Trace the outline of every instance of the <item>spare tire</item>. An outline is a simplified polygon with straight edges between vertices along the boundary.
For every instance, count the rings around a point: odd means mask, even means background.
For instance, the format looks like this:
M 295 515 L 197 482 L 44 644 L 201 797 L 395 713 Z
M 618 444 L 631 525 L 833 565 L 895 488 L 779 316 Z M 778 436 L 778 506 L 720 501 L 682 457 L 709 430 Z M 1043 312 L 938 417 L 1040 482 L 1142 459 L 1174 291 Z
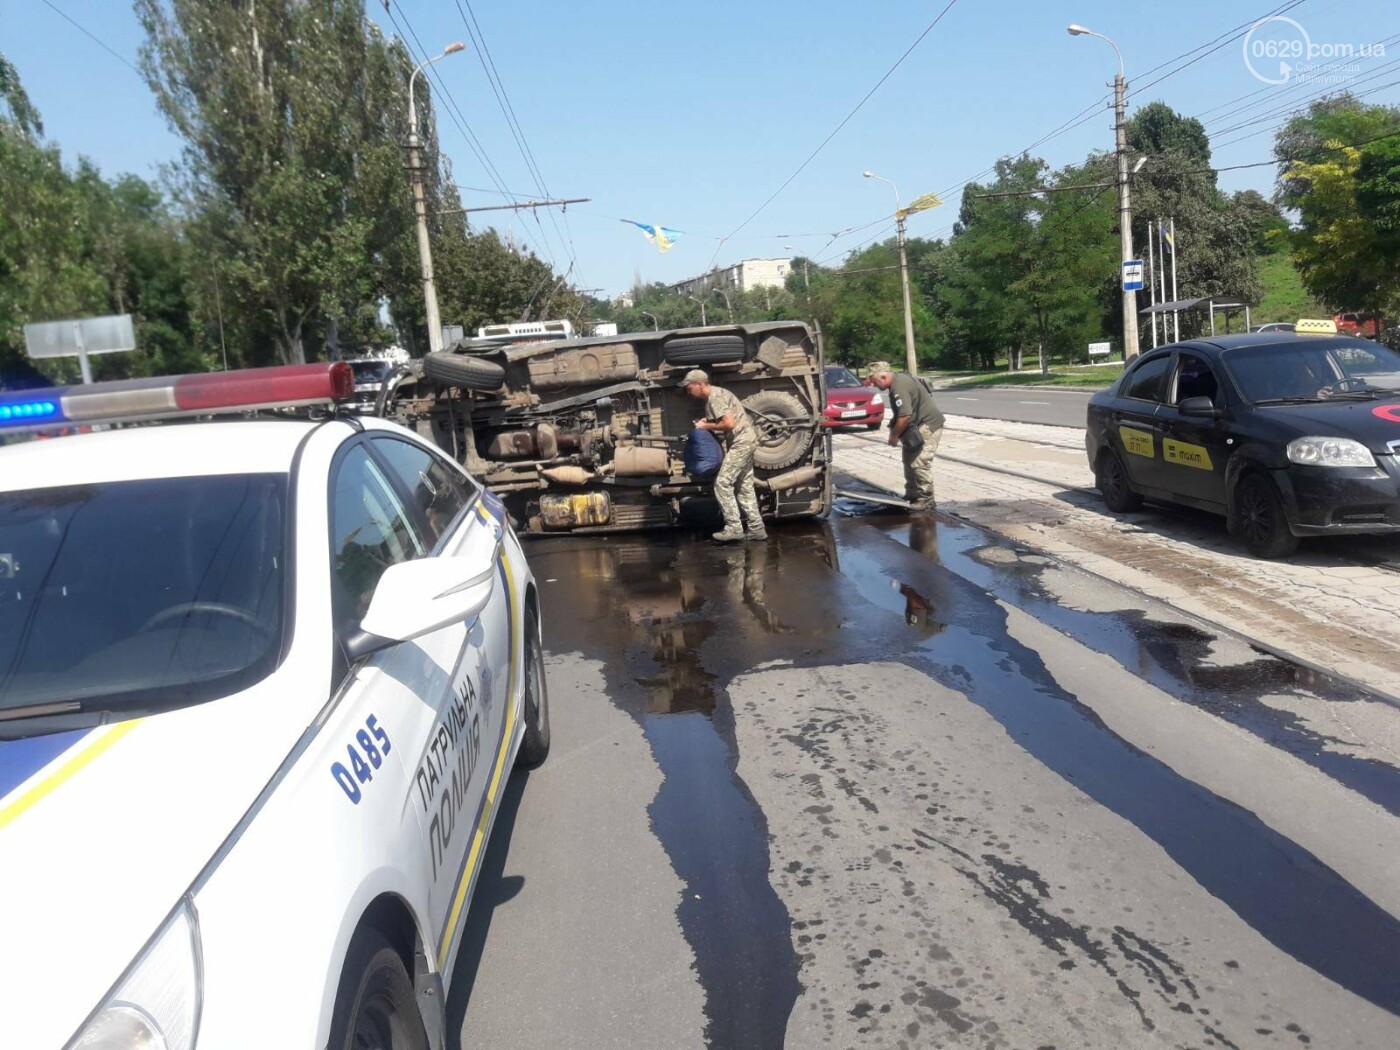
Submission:
M 815 436 L 816 424 L 797 398 L 784 392 L 770 390 L 757 392 L 742 401 L 759 435 L 759 445 L 754 461 L 756 467 L 771 470 L 781 470 L 800 462 L 807 453 Z M 776 425 L 773 421 L 790 422 L 800 425 L 788 426 Z
M 743 335 L 729 334 L 674 338 L 663 345 L 662 356 L 664 363 L 678 365 L 697 365 L 741 362 L 746 359 L 746 343 Z
M 444 384 L 479 391 L 493 391 L 499 389 L 505 382 L 505 368 L 499 364 L 475 356 L 443 351 L 427 353 L 423 359 L 423 370 L 424 374 Z

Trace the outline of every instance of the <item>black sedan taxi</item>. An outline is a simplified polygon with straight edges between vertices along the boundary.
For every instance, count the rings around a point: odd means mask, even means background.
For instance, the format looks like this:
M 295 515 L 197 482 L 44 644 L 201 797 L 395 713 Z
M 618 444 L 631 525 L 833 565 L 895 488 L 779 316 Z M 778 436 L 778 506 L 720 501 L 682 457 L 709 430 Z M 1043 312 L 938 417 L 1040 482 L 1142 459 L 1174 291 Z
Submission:
M 1193 340 L 1143 353 L 1112 387 L 1093 396 L 1088 409 L 1086 447 L 1099 489 L 1111 511 L 1123 512 L 1139 508 L 1144 498 L 1188 505 L 1225 515 L 1228 527 L 1256 557 L 1283 557 L 1295 551 L 1300 536 L 1400 532 L 1400 355 L 1370 340 L 1327 332 L 1331 322 L 1299 322 L 1297 333 L 1262 333 Z

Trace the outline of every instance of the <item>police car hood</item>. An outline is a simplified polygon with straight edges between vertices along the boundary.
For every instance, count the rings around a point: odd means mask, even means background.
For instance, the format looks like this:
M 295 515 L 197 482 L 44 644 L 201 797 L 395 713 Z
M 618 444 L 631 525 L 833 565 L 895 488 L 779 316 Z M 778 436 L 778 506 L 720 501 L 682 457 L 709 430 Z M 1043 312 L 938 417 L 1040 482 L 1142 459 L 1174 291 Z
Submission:
M 286 663 L 281 670 L 244 693 L 180 710 L 85 730 L 0 742 L 0 923 L 6 950 L 0 954 L 0 983 L 7 1005 L 5 1046 L 61 1047 L 96 1007 L 221 848 L 317 714 L 305 674 L 294 675 Z
M 1391 453 L 1390 442 L 1400 442 L 1400 395 L 1374 400 L 1354 400 L 1283 405 L 1259 405 L 1256 410 L 1268 413 L 1268 417 L 1294 429 L 1297 437 L 1308 436 L 1345 437 L 1360 441 L 1375 453 Z

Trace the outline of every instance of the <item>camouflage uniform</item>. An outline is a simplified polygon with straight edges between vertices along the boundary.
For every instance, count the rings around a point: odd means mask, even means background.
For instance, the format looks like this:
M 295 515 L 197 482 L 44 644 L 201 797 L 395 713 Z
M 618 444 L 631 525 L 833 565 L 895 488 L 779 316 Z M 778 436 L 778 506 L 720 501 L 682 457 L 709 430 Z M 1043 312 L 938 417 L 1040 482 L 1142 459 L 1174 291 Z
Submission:
M 734 428 L 728 435 L 728 447 L 714 483 L 714 491 L 724 517 L 726 531 L 742 532 L 745 521 L 750 531 L 761 532 L 764 528 L 755 494 L 753 462 L 758 445 L 758 436 L 745 408 L 734 394 L 712 384 L 705 408 L 707 419 L 718 420 L 728 415 L 734 422 Z

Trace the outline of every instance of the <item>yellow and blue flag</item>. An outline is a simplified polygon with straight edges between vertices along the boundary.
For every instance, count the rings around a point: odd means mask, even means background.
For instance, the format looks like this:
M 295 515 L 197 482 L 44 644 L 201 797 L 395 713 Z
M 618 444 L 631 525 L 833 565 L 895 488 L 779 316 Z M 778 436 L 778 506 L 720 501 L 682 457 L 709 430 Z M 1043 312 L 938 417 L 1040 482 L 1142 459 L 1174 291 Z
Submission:
M 663 254 L 669 250 L 682 233 L 678 230 L 629 220 L 620 220 L 640 228 L 648 240 L 656 244 L 659 252 Z

